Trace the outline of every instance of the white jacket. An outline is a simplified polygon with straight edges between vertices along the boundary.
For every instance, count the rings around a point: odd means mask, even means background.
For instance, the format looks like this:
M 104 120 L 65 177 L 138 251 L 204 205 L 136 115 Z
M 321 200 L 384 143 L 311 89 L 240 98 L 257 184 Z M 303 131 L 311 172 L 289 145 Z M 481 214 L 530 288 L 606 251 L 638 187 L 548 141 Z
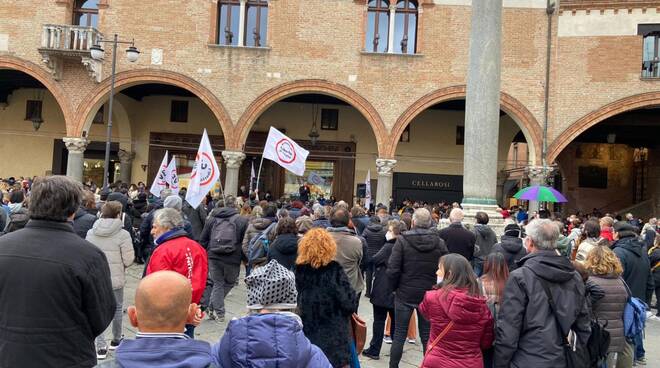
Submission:
M 125 275 L 125 269 L 133 263 L 134 257 L 134 252 L 131 237 L 127 231 L 123 229 L 123 221 L 120 219 L 115 219 L 101 218 L 96 221 L 91 229 L 87 233 L 86 240 L 90 242 L 102 250 L 105 254 L 109 264 L 113 289 L 118 289 L 123 288 L 126 282 Z

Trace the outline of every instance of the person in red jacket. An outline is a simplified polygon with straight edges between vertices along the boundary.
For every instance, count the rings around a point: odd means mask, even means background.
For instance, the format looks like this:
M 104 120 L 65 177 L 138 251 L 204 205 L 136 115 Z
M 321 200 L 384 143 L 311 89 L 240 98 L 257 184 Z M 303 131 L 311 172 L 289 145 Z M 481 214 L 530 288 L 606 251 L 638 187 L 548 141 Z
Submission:
M 470 264 L 463 256 L 456 254 L 449 254 L 441 257 L 437 274 L 439 282 L 435 290 L 427 291 L 419 309 L 420 313 L 431 323 L 431 332 L 428 346 L 421 367 L 426 368 L 442 367 L 447 368 L 484 368 L 482 350 L 491 347 L 494 339 L 494 321 L 486 302 L 486 298 L 480 294 L 480 289 L 475 275 Z
M 206 285 L 208 270 L 208 260 L 206 251 L 199 243 L 187 237 L 187 233 L 183 228 L 184 222 L 179 212 L 171 208 L 164 208 L 155 212 L 151 233 L 155 244 L 155 249 L 149 261 L 146 273 L 148 275 L 157 271 L 168 270 L 176 272 L 188 278 L 192 287 L 192 303 L 199 304 Z M 190 338 L 194 338 L 194 325 L 186 325 L 186 333 Z

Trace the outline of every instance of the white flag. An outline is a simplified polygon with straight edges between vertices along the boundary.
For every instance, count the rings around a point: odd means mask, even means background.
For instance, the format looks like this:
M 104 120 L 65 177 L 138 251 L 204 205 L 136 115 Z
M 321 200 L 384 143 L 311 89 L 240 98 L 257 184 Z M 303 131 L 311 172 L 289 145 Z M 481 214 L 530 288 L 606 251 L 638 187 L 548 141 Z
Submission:
M 309 152 L 301 147 L 291 139 L 273 127 L 270 127 L 269 134 L 264 148 L 263 157 L 273 161 L 289 171 L 299 176 L 303 176 L 305 171 L 305 163 Z
M 197 208 L 209 191 L 214 187 L 220 176 L 219 168 L 215 159 L 207 133 L 205 128 L 200 144 L 191 176 L 189 187 L 186 194 L 186 200 L 193 208 Z
M 176 165 L 175 156 L 173 155 L 171 160 L 166 170 L 166 181 L 169 185 L 169 187 L 172 191 L 173 194 L 178 195 L 180 187 L 179 186 L 179 182 L 177 170 Z
M 167 161 L 168 155 L 168 151 L 166 151 L 160 166 L 159 167 L 151 187 L 149 191 L 152 195 L 156 197 L 160 197 L 161 190 L 166 189 L 167 177 L 167 170 L 168 166 Z
M 310 184 L 317 185 L 317 186 L 326 184 L 325 183 L 325 179 L 316 172 L 314 171 L 313 171 L 309 173 L 307 180 Z
M 251 167 L 250 184 L 249 189 L 250 193 L 253 189 L 254 184 L 255 185 L 256 176 L 255 174 L 254 163 L 252 160 Z
M 366 177 L 365 184 L 365 207 L 368 211 L 369 210 L 371 203 L 371 194 L 370 173 L 370 169 L 369 169 Z

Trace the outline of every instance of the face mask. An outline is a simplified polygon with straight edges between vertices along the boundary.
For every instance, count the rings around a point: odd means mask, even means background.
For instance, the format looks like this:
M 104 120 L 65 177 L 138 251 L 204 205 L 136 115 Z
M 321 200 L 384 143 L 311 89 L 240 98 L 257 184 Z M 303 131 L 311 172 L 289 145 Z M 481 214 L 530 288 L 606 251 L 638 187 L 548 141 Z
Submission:
M 443 281 L 443 277 L 437 276 L 437 284 L 441 284 Z
M 393 232 L 389 231 L 386 234 L 386 240 L 389 241 L 395 238 L 395 236 Z

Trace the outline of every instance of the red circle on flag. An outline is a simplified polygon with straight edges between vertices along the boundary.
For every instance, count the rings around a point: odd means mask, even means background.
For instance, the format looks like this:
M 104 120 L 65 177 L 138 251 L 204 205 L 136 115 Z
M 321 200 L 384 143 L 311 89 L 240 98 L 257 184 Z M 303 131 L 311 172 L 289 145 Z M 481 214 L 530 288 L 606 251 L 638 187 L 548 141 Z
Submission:
M 295 161 L 297 156 L 295 149 L 295 147 L 291 141 L 286 138 L 284 138 L 276 143 L 276 153 L 280 161 L 286 164 L 289 164 Z
M 207 153 L 203 152 L 203 157 L 201 161 L 198 153 L 196 156 L 196 163 L 199 162 L 201 163 L 200 166 L 203 166 L 204 160 L 206 160 L 210 171 L 208 169 L 202 173 L 202 178 L 199 180 L 204 180 L 200 184 L 200 186 L 204 186 L 210 183 L 215 174 L 215 168 L 212 162 L 214 159 Z M 191 179 L 195 178 L 199 169 L 196 164 L 195 167 L 191 175 Z

